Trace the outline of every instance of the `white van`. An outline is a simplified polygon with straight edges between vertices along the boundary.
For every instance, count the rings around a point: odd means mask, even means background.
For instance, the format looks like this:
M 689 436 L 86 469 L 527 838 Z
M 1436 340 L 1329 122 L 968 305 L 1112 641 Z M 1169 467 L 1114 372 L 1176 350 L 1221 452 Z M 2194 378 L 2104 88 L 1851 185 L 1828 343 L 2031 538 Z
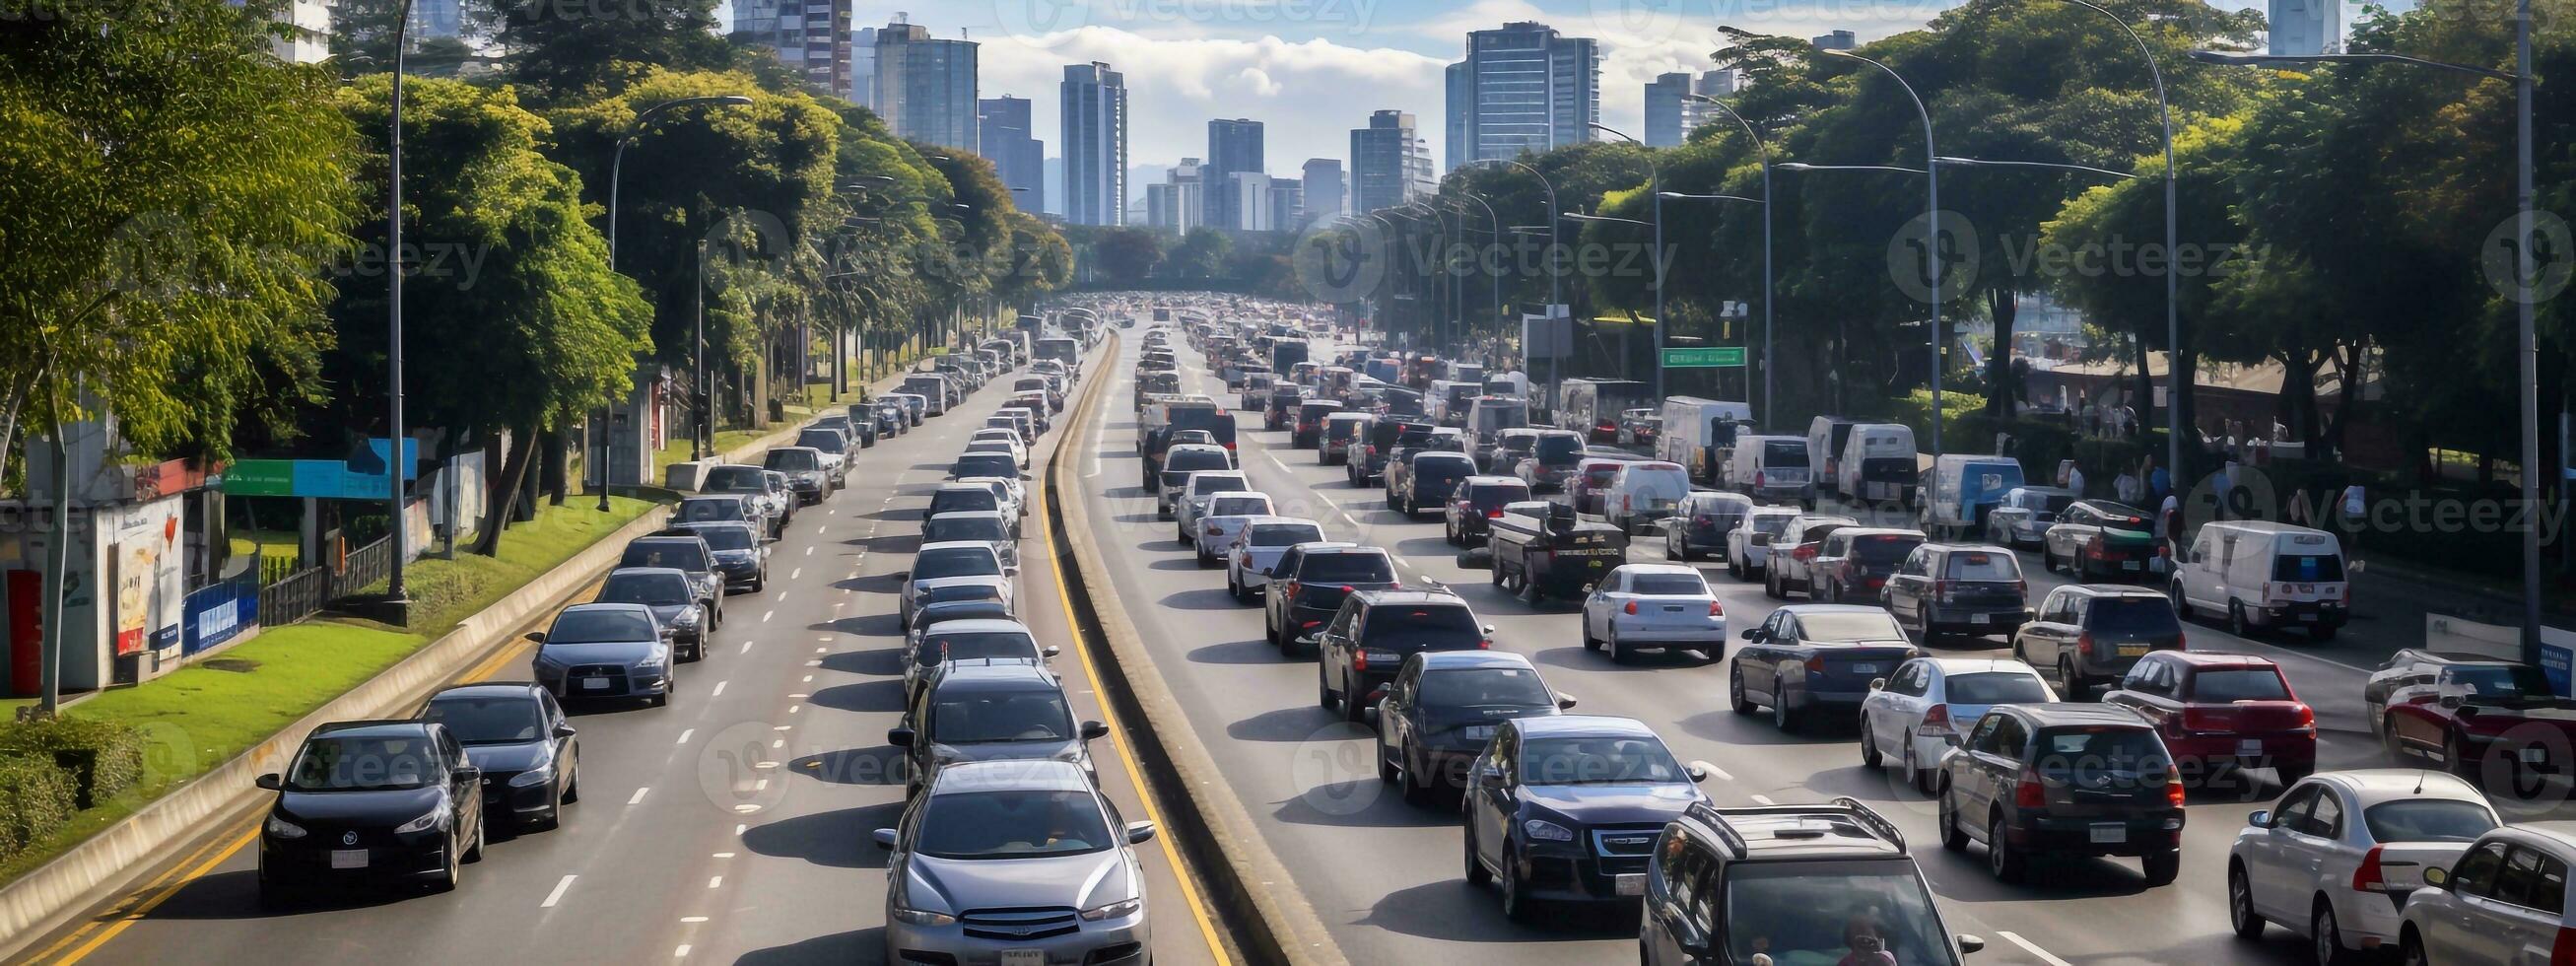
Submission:
M 1528 425 L 1528 405 L 1518 397 L 1477 396 L 1469 407 L 1465 427 L 1471 448 L 1481 448 L 1490 445 L 1501 430 Z
M 2231 631 L 2243 637 L 2253 628 L 2305 627 L 2315 641 L 2330 640 L 2348 619 L 2351 599 L 2344 558 L 2337 535 L 2326 531 L 2267 521 L 2226 521 L 2207 523 L 2198 530 L 2173 577 L 2170 592 L 2177 611 L 2188 619 L 2196 609 L 2225 619 Z
M 1730 463 L 1727 476 L 1730 488 L 1746 493 L 1758 501 L 1794 501 L 1812 509 L 1814 498 L 1808 442 L 1803 436 L 1739 436 Z
M 1628 462 L 1620 468 L 1602 495 L 1602 510 L 1605 520 L 1630 533 L 1643 533 L 1670 515 L 1691 489 L 1687 473 L 1680 464 L 1662 461 Z
M 1812 482 L 1820 492 L 1835 492 L 1839 490 L 1839 473 L 1840 459 L 1855 422 L 1843 418 L 1819 415 L 1811 421 L 1807 434 L 1812 462 Z
M 937 416 L 947 413 L 952 396 L 952 382 L 948 377 L 937 373 L 916 372 L 906 377 L 901 385 L 903 391 L 921 396 L 927 401 L 927 415 Z
M 1482 394 L 1502 396 L 1526 401 L 1529 397 L 1529 378 L 1525 373 L 1517 371 L 1507 371 L 1496 373 L 1487 373 L 1484 378 Z
M 1912 509 L 1919 497 L 1915 491 L 1920 472 L 1919 457 L 1911 427 L 1901 424 L 1858 424 L 1850 428 L 1840 458 L 1836 489 L 1847 501 L 1865 504 L 1894 501 Z
M 1666 399 L 1661 408 L 1662 431 L 1657 440 L 1657 458 L 1683 465 L 1695 481 L 1716 483 L 1726 453 L 1733 448 L 1740 426 L 1750 423 L 1752 414 L 1748 403 L 1722 401 L 1690 396 L 1673 396 Z
M 1426 418 L 1441 426 L 1464 426 L 1469 406 L 1480 393 L 1481 385 L 1477 382 L 1454 380 L 1433 380 L 1424 394 Z

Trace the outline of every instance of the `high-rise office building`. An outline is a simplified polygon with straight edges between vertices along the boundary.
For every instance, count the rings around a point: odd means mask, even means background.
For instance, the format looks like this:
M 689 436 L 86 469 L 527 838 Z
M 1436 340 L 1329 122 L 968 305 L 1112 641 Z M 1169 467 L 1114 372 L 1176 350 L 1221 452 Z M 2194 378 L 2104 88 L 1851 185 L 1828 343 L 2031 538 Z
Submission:
M 1061 118 L 1060 145 L 1064 161 L 1064 214 L 1069 224 L 1118 225 L 1127 223 L 1128 99 L 1122 74 L 1105 63 L 1094 63 L 1064 66 L 1060 88 Z
M 2268 52 L 2273 55 L 2306 56 L 2341 52 L 2342 0 L 2270 0 L 2268 10 Z
M 457 38 L 463 33 L 463 0 L 414 0 L 405 33 L 408 41 L 435 38 Z
M 1474 110 L 1475 89 L 1472 82 L 1471 61 L 1463 61 L 1448 65 L 1445 72 L 1446 111 L 1442 171 L 1455 170 L 1470 161 L 1470 120 Z
M 1257 171 L 1235 171 L 1228 173 L 1224 181 L 1210 181 L 1210 191 L 1228 196 L 1222 205 L 1211 206 L 1212 210 L 1220 210 L 1235 220 L 1216 227 L 1246 231 L 1268 231 L 1276 228 L 1272 198 L 1273 180 L 1265 173 Z
M 1271 178 L 1268 196 L 1271 230 L 1284 231 L 1299 231 L 1308 223 L 1309 217 L 1303 209 L 1303 181 L 1286 178 Z
M 1216 119 L 1208 122 L 1208 152 L 1205 164 L 1205 181 L 1210 186 L 1204 223 L 1219 228 L 1250 229 L 1253 213 L 1246 210 L 1241 193 L 1229 189 L 1235 173 L 1266 173 L 1263 123 L 1247 119 Z
M 1145 192 L 1147 225 L 1179 234 L 1201 225 L 1205 207 L 1201 158 L 1183 158 L 1180 164 L 1170 169 L 1164 182 L 1148 185 Z
M 1689 104 L 1684 95 L 1690 93 L 1692 77 L 1689 73 L 1664 73 L 1644 86 L 1644 117 L 1642 137 L 1646 145 L 1653 147 L 1674 147 L 1683 143 L 1688 133 Z
M 1337 217 L 1346 213 L 1346 185 L 1343 164 L 1340 159 L 1312 158 L 1302 164 L 1302 193 L 1303 220 Z
M 1361 214 L 1401 205 L 1432 190 L 1434 184 L 1432 165 L 1426 144 L 1418 136 L 1414 114 L 1395 110 L 1374 111 L 1367 127 L 1351 131 L 1352 213 Z
M 782 63 L 809 82 L 831 93 L 849 90 L 852 62 L 849 0 L 735 0 L 733 33 L 771 51 Z
M 1847 51 L 1855 49 L 1857 45 L 1856 36 L 1852 30 L 1833 30 L 1827 34 L 1814 37 L 1810 41 L 1817 50 L 1838 50 Z
M 1022 210 L 1032 212 L 1044 211 L 1044 145 L 1033 136 L 1031 100 L 1006 96 L 979 101 L 978 129 L 981 142 L 978 153 L 994 164 L 998 175 L 1006 187 L 1014 189 L 1013 203 Z
M 1470 32 L 1465 60 L 1448 71 L 1451 140 L 1465 145 L 1446 152 L 1453 168 L 1470 163 L 1514 158 L 1525 151 L 1536 153 L 1595 139 L 1589 126 L 1600 118 L 1599 68 L 1600 52 L 1596 40 L 1563 36 L 1553 28 L 1534 22 L 1513 22 L 1499 29 Z M 1465 110 L 1463 123 L 1454 116 L 1462 104 Z
M 850 46 L 851 52 L 850 85 L 845 95 L 851 103 L 873 109 L 876 72 L 876 27 L 858 28 L 853 34 Z
M 293 0 L 280 6 L 272 15 L 275 21 L 290 28 L 286 38 L 271 37 L 270 49 L 273 56 L 282 61 L 300 64 L 320 64 L 331 56 L 329 45 L 333 29 L 332 7 L 324 0 Z
M 897 136 L 916 141 L 972 151 L 978 147 L 976 123 L 979 44 L 967 40 L 933 38 L 926 27 L 898 21 L 876 31 L 874 88 L 871 105 Z
M 1733 95 L 1738 89 L 1737 75 L 1731 70 L 1703 71 L 1692 83 L 1692 93 L 1701 97 L 1724 98 Z M 1690 133 L 1703 125 L 1723 118 L 1722 113 L 1702 102 L 1685 99 L 1682 105 L 1682 140 L 1687 141 Z

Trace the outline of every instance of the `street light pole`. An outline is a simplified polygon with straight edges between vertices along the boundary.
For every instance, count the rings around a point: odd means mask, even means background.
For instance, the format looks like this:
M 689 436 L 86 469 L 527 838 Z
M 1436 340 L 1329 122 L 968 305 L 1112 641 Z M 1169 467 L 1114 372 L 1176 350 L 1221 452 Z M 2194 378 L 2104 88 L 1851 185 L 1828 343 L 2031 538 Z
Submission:
M 387 461 L 389 481 L 388 520 L 389 557 L 388 590 L 384 601 L 399 613 L 408 605 L 405 572 L 407 537 L 406 531 L 404 453 L 405 427 L 403 373 L 403 309 L 402 122 L 405 37 L 411 0 L 401 0 L 394 30 L 388 156 L 389 190 L 388 253 L 392 268 L 388 278 L 389 455 Z
M 1655 360 L 1653 390 L 1654 396 L 1659 401 L 1666 397 L 1666 372 L 1663 360 L 1663 351 L 1666 345 L 1665 288 L 1666 273 L 1662 210 L 1663 193 L 1660 184 L 1659 166 L 1653 160 L 1653 151 L 1635 138 L 1598 123 L 1591 123 L 1589 127 L 1616 136 L 1647 151 L 1645 159 L 1650 171 L 1650 190 L 1652 194 L 1653 250 L 1650 258 L 1655 271 L 1654 344 Z
M 703 302 L 707 262 L 705 238 L 700 238 L 695 245 L 696 276 L 693 285 L 693 339 L 695 379 L 699 397 L 696 404 L 697 428 L 692 441 L 692 462 L 702 460 L 712 449 L 710 412 L 714 404 L 711 386 L 708 381 L 703 330 Z
M 1561 247 L 1560 233 L 1563 219 L 1560 213 L 1558 198 L 1552 184 L 1545 175 L 1532 166 L 1515 160 L 1490 159 L 1479 163 L 1506 165 L 1525 171 L 1538 179 L 1546 193 L 1549 211 L 1548 224 L 1549 243 L 1548 262 L 1550 289 L 1550 317 L 1552 322 L 1555 307 L 1561 303 L 1561 271 L 1558 266 Z M 1560 388 L 1562 363 L 1553 340 L 1549 339 L 1549 385 L 1547 401 L 1550 418 L 1554 418 Z M 1525 363 L 1530 347 L 1526 343 L 1523 347 Z M 1565 324 L 1571 328 L 1570 312 Z
M 1755 145 L 1761 160 L 1763 195 L 1761 203 L 1763 210 L 1763 272 L 1764 276 L 1763 397 L 1762 422 L 1768 425 L 1773 418 L 1773 381 L 1774 283 L 1772 249 L 1773 208 L 1771 186 L 1772 157 L 1766 141 L 1754 126 L 1722 101 L 1704 95 L 1684 94 L 1685 99 L 1704 103 L 1716 108 L 1738 123 Z
M 1504 231 L 1498 217 L 1488 203 L 1478 195 L 1462 187 L 1459 194 L 1475 202 L 1485 210 L 1493 227 L 1495 243 L 1498 249 L 1502 246 Z M 1492 279 L 1493 287 L 1493 300 L 1496 324 L 1499 328 L 1503 310 L 1502 291 L 1502 273 L 1498 265 Z M 1483 268 L 1482 259 L 1479 259 L 1479 268 Z
M 1941 297 L 1943 260 L 1939 248 L 1941 239 L 1938 196 L 1937 155 L 1932 124 L 1926 107 L 1919 95 L 1903 77 L 1882 63 L 1850 51 L 1825 49 L 1822 53 L 1858 61 L 1873 66 L 1894 80 L 1907 95 L 1917 109 L 1924 131 L 1926 147 L 1927 209 L 1927 230 L 1924 254 L 1927 263 L 1932 351 L 1931 379 L 1932 401 L 1931 431 L 1935 461 L 1943 454 L 1942 425 L 1944 417 L 1942 387 L 1944 332 L 1941 314 Z

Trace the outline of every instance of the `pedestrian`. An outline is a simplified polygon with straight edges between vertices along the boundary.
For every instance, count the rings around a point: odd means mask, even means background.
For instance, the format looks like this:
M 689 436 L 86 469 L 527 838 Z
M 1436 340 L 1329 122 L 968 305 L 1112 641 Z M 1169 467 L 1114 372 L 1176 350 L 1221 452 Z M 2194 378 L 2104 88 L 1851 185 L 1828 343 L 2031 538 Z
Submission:
M 2139 478 L 2131 471 L 2124 469 L 2115 480 L 2114 487 L 2115 496 L 2121 503 L 2134 505 L 2139 501 L 2141 484 Z
M 2169 558 L 2179 561 L 2183 559 L 2183 521 L 2178 496 L 2169 493 L 2164 497 L 2160 510 L 2161 530 L 2168 547 Z
M 2085 484 L 2085 478 L 2080 466 L 2069 460 L 2068 464 L 2069 468 L 2066 476 L 2068 489 L 2074 493 L 2078 498 L 2082 498 L 2086 493 Z
M 2159 500 L 2170 498 L 2173 489 L 2168 470 L 2164 467 L 2156 464 L 2152 456 L 2146 459 L 2149 467 L 2148 482 L 2151 497 Z

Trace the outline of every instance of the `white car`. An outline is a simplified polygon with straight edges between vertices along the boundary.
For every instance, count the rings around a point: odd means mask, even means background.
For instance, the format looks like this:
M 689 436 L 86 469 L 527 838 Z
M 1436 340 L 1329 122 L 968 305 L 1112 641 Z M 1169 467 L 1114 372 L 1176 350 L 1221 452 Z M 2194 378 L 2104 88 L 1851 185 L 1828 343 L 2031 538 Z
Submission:
M 1022 467 L 1031 466 L 1027 446 L 1020 438 L 1015 428 L 990 427 L 977 430 L 966 446 L 966 453 L 992 449 L 1010 453 Z
M 1727 533 L 1727 567 L 1729 575 L 1738 580 L 1747 580 L 1750 573 L 1767 571 L 1770 541 L 1785 530 L 1789 522 L 1800 515 L 1799 509 L 1784 507 L 1757 507 L 1743 515 L 1737 526 Z
M 1007 587 L 1009 582 L 999 554 L 989 542 L 943 542 L 923 544 L 915 555 L 912 569 L 902 574 L 903 585 L 899 593 L 899 624 L 908 631 L 913 613 L 927 598 L 929 589 L 941 580 L 965 578 L 991 578 L 1002 582 Z
M 1986 541 L 2014 548 L 2038 546 L 2048 528 L 2056 522 L 2057 515 L 2081 497 L 2070 491 L 2054 487 L 2025 486 L 2011 489 L 1989 513 L 1986 534 Z
M 2310 935 L 2315 963 L 2332 963 L 2349 957 L 2348 951 L 2381 951 L 2399 944 L 2406 917 L 2400 910 L 2412 904 L 2428 868 L 2450 868 L 2480 836 L 2499 826 L 2499 817 L 2477 789 L 2461 778 L 2431 770 L 2390 768 L 2318 773 L 2293 784 L 2272 809 L 2254 812 L 2231 846 L 2227 890 L 2232 925 L 2240 937 L 2259 939 L 2267 922 Z M 2464 951 L 2459 956 L 2436 956 L 2432 962 L 2506 962 Z M 2558 910 L 2548 911 L 2554 938 Z
M 1204 511 L 1191 526 L 1191 537 L 1194 544 L 1198 563 L 1202 567 L 1216 566 L 1241 529 L 1253 518 L 1273 515 L 1275 511 L 1271 498 L 1265 493 L 1254 491 L 1231 491 L 1212 494 Z
M 1959 747 L 1990 706 L 2006 703 L 2050 703 L 2059 698 L 2034 668 L 2018 660 L 1956 657 L 1922 657 L 1904 662 L 1886 677 L 1874 681 L 1860 708 L 1860 743 L 1863 765 L 1874 769 L 1893 758 L 1906 779 L 1927 793 L 1935 792 L 1940 763 L 1950 750 Z
M 1029 513 L 1029 504 L 1024 483 L 1014 478 L 998 477 L 966 477 L 953 482 L 960 484 L 976 484 L 985 486 L 993 491 L 1014 517 L 1025 518 Z
M 1271 581 L 1270 571 L 1289 547 L 1302 543 L 1319 543 L 1325 540 L 1319 522 L 1305 518 L 1269 516 L 1251 518 L 1239 531 L 1225 553 L 1229 594 L 1239 602 L 1251 602 L 1253 593 L 1262 592 Z
M 1239 471 L 1201 471 L 1191 473 L 1179 488 L 1174 501 L 1173 516 L 1176 522 L 1176 542 L 1186 546 L 1191 544 L 1196 517 L 1204 514 L 1214 493 L 1250 491 L 1247 475 Z
M 1722 607 L 1698 570 L 1682 564 L 1634 563 L 1617 567 L 1602 578 L 1582 605 L 1581 632 L 1586 650 L 1608 649 L 1615 663 L 1627 663 L 1634 650 L 1699 650 L 1705 661 L 1715 661 L 1722 655 L 1728 626 Z

